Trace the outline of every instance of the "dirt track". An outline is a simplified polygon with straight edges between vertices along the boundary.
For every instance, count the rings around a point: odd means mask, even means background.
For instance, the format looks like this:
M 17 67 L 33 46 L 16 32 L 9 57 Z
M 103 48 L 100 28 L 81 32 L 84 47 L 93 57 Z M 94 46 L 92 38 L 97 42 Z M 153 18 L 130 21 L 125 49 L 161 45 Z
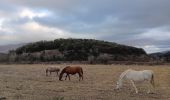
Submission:
M 39 65 L 0 65 L 0 97 L 4 97 L 8 100 L 156 100 L 170 100 L 170 67 L 166 66 L 148 66 L 128 65 L 130 66 L 122 65 L 82 65 L 84 72 L 84 80 L 79 82 L 78 79 L 78 75 L 71 76 L 71 81 L 59 81 L 58 78 L 54 75 L 46 77 L 45 74 L 45 68 L 52 65 L 43 65 L 37 64 Z M 118 80 L 119 76 L 122 72 L 129 68 L 138 70 L 145 69 L 152 69 L 155 73 L 155 78 L 156 90 L 154 94 L 146 94 L 147 88 L 146 84 L 137 84 L 137 88 L 139 89 L 139 94 L 135 94 L 134 90 L 131 85 L 126 80 L 122 91 L 114 91 L 116 81 Z M 58 65 L 63 68 L 65 65 Z

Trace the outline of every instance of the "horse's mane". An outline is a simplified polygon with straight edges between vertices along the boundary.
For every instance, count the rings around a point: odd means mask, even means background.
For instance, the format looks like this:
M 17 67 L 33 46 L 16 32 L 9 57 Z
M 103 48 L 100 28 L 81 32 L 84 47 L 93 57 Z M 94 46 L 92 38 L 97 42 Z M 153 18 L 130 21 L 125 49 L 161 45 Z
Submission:
M 121 72 L 120 79 L 124 78 L 124 77 L 128 72 L 132 70 L 133 69 L 129 69 L 127 70 L 122 73 Z
M 69 67 L 71 66 L 66 66 L 63 70 L 62 68 L 61 74 L 63 74 L 68 67 Z

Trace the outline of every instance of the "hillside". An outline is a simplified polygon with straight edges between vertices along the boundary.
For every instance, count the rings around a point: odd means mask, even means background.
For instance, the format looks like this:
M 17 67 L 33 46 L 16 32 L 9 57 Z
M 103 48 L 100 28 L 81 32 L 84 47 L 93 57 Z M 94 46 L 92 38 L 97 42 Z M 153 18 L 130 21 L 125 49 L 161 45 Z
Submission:
M 26 44 L 24 43 L 20 43 L 22 44 L 14 44 L 4 45 L 0 45 L 0 53 L 6 53 L 7 54 L 9 50 L 12 50 L 22 46 Z
M 165 52 L 160 52 L 149 54 L 149 56 L 153 58 L 155 60 L 163 61 L 166 62 L 170 62 L 170 51 L 163 51 Z
M 143 59 L 141 58 L 147 56 L 146 52 L 143 49 L 129 46 L 119 44 L 111 42 L 97 40 L 91 39 L 57 39 L 53 41 L 42 41 L 31 43 L 28 44 L 18 48 L 16 50 L 12 51 L 10 51 L 10 55 L 16 55 L 15 60 L 20 61 L 20 60 L 37 61 L 87 61 L 92 59 L 95 60 L 102 60 L 107 59 L 117 61 L 138 60 L 138 58 Z
M 2 53 L 0 53 L 0 62 L 6 62 L 8 58 L 8 54 Z

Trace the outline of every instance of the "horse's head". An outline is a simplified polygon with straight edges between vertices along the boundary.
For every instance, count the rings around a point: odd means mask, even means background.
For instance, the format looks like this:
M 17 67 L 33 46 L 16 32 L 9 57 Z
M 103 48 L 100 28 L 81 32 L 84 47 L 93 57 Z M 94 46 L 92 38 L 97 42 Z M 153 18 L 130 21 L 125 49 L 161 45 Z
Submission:
M 60 72 L 59 79 L 61 82 L 62 80 L 62 74 Z
M 118 81 L 116 84 L 116 88 L 114 89 L 118 89 L 117 90 L 121 88 L 122 87 L 122 83 Z
M 62 81 L 62 77 L 64 73 L 63 71 L 62 71 L 59 76 L 59 80 Z

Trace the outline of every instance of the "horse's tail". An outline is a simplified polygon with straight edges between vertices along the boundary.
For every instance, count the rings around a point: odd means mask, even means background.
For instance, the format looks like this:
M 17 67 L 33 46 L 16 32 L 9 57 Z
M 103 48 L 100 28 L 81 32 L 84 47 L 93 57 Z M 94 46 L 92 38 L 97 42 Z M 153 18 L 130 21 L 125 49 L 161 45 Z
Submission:
M 152 74 L 151 81 L 150 81 L 154 88 L 155 88 L 154 76 L 154 74 Z
M 83 69 L 81 67 L 81 72 L 83 76 Z
M 82 79 L 83 81 L 83 69 L 81 68 Z
M 46 77 L 48 73 L 48 69 L 46 69 Z

